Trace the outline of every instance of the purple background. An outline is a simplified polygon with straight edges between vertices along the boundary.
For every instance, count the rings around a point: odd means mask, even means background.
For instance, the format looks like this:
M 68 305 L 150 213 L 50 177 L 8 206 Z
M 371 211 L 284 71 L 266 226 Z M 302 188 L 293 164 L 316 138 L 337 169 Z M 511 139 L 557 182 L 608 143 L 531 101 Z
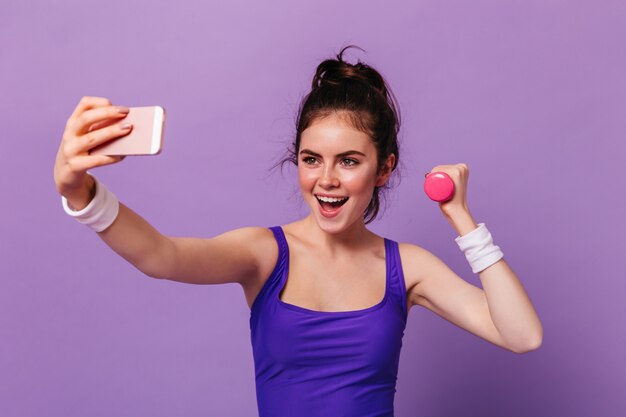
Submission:
M 9 417 L 44 416 L 250 416 L 257 415 L 247 305 L 239 285 L 198 286 L 148 278 L 107 247 L 94 233 L 64 214 L 53 181 L 53 164 L 67 118 L 83 95 L 102 96 L 124 106 L 163 105 L 167 112 L 164 153 L 156 157 L 130 157 L 118 164 L 92 170 L 124 202 L 167 236 L 212 237 L 237 227 L 281 225 L 307 215 L 307 206 L 300 201 L 295 169 L 268 171 L 292 138 L 297 105 L 309 86 L 317 64 L 351 43 L 368 51 L 350 50 L 346 58 L 370 63 L 384 75 L 400 102 L 402 181 L 389 195 L 387 211 L 369 229 L 395 240 L 416 243 L 433 252 L 470 283 L 481 285 L 453 240 L 456 234 L 422 190 L 423 175 L 436 165 L 466 162 L 470 168 L 468 203 L 476 222 L 485 222 L 532 299 L 545 328 L 542 347 L 521 356 L 492 345 L 418 306 L 411 309 L 403 346 L 395 405 L 397 416 L 626 416 L 625 236 L 626 6 L 623 1 L 318 1 L 228 2 L 72 1 L 40 2 L 3 1 L 0 5 L 0 182 L 2 194 L 0 225 L 0 415 Z

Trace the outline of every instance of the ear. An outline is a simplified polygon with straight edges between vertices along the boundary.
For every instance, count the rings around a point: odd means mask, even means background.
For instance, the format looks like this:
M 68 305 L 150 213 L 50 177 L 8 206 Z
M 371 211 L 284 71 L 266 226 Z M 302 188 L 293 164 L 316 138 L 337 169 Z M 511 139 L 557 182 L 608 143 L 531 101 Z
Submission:
M 390 154 L 387 159 L 380 172 L 377 178 L 376 185 L 377 187 L 381 187 L 386 183 L 390 176 L 395 162 L 395 154 Z

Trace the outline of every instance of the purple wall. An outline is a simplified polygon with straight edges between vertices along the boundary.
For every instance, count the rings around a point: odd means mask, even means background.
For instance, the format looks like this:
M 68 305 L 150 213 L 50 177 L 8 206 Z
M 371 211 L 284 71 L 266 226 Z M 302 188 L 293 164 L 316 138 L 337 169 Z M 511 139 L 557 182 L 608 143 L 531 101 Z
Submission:
M 291 138 L 298 101 L 306 93 L 317 64 L 352 42 L 367 51 L 350 50 L 347 60 L 361 59 L 384 73 L 399 101 L 403 119 L 401 141 L 402 181 L 390 195 L 388 210 L 370 228 L 382 236 L 427 247 L 470 283 L 481 285 L 453 240 L 456 234 L 422 190 L 423 175 L 436 165 L 466 162 L 470 168 L 468 203 L 475 220 L 486 223 L 531 297 L 545 328 L 542 348 L 521 356 L 492 345 L 418 306 L 411 309 L 402 352 L 395 405 L 397 416 L 626 416 L 625 243 L 626 7 L 623 1 L 425 1 L 367 2 L 359 1 L 191 2 L 46 2 L 3 2 L 0 6 L 0 189 L 0 415 L 14 417 L 256 416 L 254 372 L 248 325 L 249 311 L 239 285 L 199 286 L 149 279 L 116 254 L 92 232 L 64 214 L 53 181 L 53 164 L 67 118 L 83 95 L 103 96 L 126 106 L 161 105 L 168 111 L 164 152 L 156 157 L 130 157 L 119 164 L 92 170 L 126 204 L 166 235 L 210 237 L 241 226 L 285 224 L 306 215 L 306 205 L 299 202 L 295 169 L 267 173 Z

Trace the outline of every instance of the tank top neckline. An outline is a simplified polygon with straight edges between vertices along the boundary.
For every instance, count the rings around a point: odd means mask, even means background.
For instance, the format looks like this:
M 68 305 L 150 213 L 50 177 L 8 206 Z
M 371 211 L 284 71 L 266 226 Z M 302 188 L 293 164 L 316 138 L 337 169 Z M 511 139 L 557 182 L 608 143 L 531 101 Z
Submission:
M 275 293 L 275 298 L 279 306 L 289 309 L 313 315 L 324 316 L 353 316 L 368 313 L 382 308 L 387 302 L 389 298 L 391 274 L 390 270 L 391 258 L 390 242 L 388 238 L 384 238 L 385 254 L 385 288 L 384 295 L 381 301 L 376 304 L 366 308 L 357 310 L 339 311 L 324 311 L 314 310 L 288 303 L 281 300 L 280 295 L 286 285 L 288 279 L 290 260 L 290 254 L 288 242 L 281 226 L 276 226 L 283 243 L 285 260 L 285 267 L 278 283 L 278 289 Z

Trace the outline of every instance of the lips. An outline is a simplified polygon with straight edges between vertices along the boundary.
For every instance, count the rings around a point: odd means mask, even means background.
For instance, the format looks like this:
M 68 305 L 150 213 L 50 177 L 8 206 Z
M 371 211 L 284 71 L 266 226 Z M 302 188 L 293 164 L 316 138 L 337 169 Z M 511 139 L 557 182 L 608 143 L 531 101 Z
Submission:
M 319 200 L 346 200 L 349 198 L 348 196 L 332 195 L 318 193 L 314 193 L 314 196 Z
M 331 211 L 342 206 L 343 205 L 349 200 L 349 198 L 345 198 L 345 199 L 339 202 L 332 202 L 334 203 L 320 201 L 320 199 L 316 197 L 317 200 L 321 207 L 328 211 Z
M 332 218 L 338 216 L 342 210 L 342 206 L 348 201 L 348 198 L 338 203 L 331 203 L 321 202 L 318 198 L 320 214 L 327 218 Z

